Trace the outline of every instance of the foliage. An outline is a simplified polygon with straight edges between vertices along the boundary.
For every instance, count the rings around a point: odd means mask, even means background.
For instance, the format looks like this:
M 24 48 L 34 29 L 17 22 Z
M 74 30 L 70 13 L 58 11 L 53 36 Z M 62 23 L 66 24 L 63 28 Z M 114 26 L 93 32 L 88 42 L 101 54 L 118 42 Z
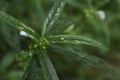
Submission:
M 0 70 L 0 75 L 1 79 L 15 80 L 21 77 L 24 80 L 81 80 L 98 80 L 102 79 L 119 80 L 119 69 L 116 68 L 107 63 L 111 58 L 112 54 L 105 54 L 108 50 L 103 44 L 109 46 L 109 52 L 114 53 L 118 52 L 111 52 L 117 49 L 119 52 L 119 43 L 117 48 L 113 49 L 116 45 L 115 41 L 118 36 L 115 30 L 119 29 L 117 21 L 119 20 L 119 15 L 115 17 L 114 9 L 110 8 L 106 9 L 106 5 L 112 4 L 111 1 L 103 0 L 105 1 L 83 0 L 85 1 L 79 0 L 56 0 L 58 1 L 52 0 L 30 0 L 32 1 L 26 0 L 23 4 L 22 1 L 17 0 L 9 1 L 5 0 L 1 0 L 0 7 L 1 5 L 0 18 L 1 31 L 0 35 L 2 40 L 1 41 L 0 52 L 8 54 L 2 60 Z M 103 8 L 107 15 L 107 18 L 103 11 L 104 18 L 100 16 L 102 15 L 97 13 L 101 12 L 98 10 Z M 119 0 L 115 0 L 114 3 L 117 3 L 116 8 L 120 8 L 118 5 L 120 4 Z M 20 3 L 14 10 L 12 5 L 16 3 Z M 14 64 L 18 64 L 18 61 L 21 68 L 14 66 Z M 49 6 L 53 5 L 49 12 L 47 13 Z M 117 23 L 116 28 L 112 28 L 114 27 L 110 26 L 114 24 Z M 70 69 L 71 73 L 69 74 L 64 72 L 65 70 L 69 71 Z M 12 70 L 8 74 L 7 68 Z M 28 2 L 25 9 L 23 6 Z M 65 64 L 61 61 L 68 61 Z M 120 10 L 115 10 L 118 14 Z M 100 68 L 100 72 L 96 71 Z M 76 73 L 76 77 L 72 76 Z M 46 17 L 46 13 L 49 15 Z M 95 49 L 92 47 L 98 47 Z M 96 57 L 100 55 L 102 57 Z M 99 74 L 93 74 L 97 72 Z M 113 76 L 107 76 L 111 74 Z M 113 55 L 117 58 L 118 56 Z M 64 5 L 65 8 L 63 12 Z M 22 72 L 23 68 L 25 70 Z M 3 7 L 3 3 L 5 6 Z M 21 22 L 27 23 L 25 24 Z M 3 56 L 4 54 L 0 55 Z M 106 61 L 102 60 L 105 59 Z M 12 75 L 17 74 L 14 76 Z M 50 4 L 47 3 L 50 2 Z M 55 68 L 54 65 L 52 65 L 55 64 Z M 92 71 L 93 75 L 91 73 Z M 111 36 L 111 41 L 110 39 Z

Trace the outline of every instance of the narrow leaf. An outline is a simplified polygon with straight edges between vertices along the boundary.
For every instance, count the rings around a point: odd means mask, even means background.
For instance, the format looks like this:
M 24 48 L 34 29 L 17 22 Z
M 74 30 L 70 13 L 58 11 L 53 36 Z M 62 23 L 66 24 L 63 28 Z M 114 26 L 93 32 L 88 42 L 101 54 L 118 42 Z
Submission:
M 49 12 L 48 16 L 45 21 L 44 23 L 42 35 L 43 37 L 47 31 L 47 34 L 51 29 L 54 24 L 59 17 L 64 7 L 65 3 L 63 0 L 57 0 Z
M 37 41 L 37 40 L 39 37 L 37 33 L 32 29 L 18 20 L 15 18 L 9 15 L 2 11 L 0 11 L 0 18 L 6 22 L 11 25 L 15 28 L 21 31 L 25 31 L 27 34 L 31 35 L 33 39 Z
M 47 54 L 45 50 L 41 50 L 40 53 L 40 61 L 43 73 L 44 79 L 47 80 L 59 80 L 57 74 L 53 65 Z
M 21 44 L 19 42 L 20 38 L 19 40 L 19 34 L 15 34 L 16 32 L 17 31 L 13 31 L 7 24 L 4 23 L 6 22 L 0 21 L 1 26 L 0 27 L 2 33 L 5 39 L 5 40 L 8 44 L 9 46 L 10 44 L 11 48 L 15 49 L 13 50 L 18 50 L 20 48 L 15 46 Z M 11 33 L 12 33 L 12 34 L 11 35 Z M 13 38 L 14 38 L 14 39 L 13 40 Z
M 60 43 L 64 44 L 62 43 L 67 44 L 81 44 L 88 45 L 100 48 L 107 50 L 107 48 L 102 45 L 102 44 L 97 41 L 94 40 L 87 37 L 85 37 L 77 35 L 53 35 L 55 36 L 51 36 L 47 39 L 52 43 Z
M 1 67 L 0 65 L 0 72 L 3 72 L 1 71 L 6 72 L 7 68 L 13 63 L 14 59 L 14 57 L 12 53 L 7 53 L 9 54 L 5 55 L 5 58 L 4 56 L 0 63 Z
M 57 45 L 50 45 L 50 49 L 51 49 L 55 52 L 59 53 L 65 56 L 66 57 L 68 57 L 72 59 L 77 61 L 81 61 L 81 62 L 91 66 L 102 68 L 104 67 L 108 68 L 108 65 L 101 59 L 95 56 L 91 55 L 88 54 L 80 50 L 76 49 L 73 49 L 75 48 L 68 46 L 70 47 L 66 46 L 61 45 L 63 46 Z
M 42 1 L 40 0 L 32 0 L 34 4 L 36 12 L 36 14 L 38 18 L 38 20 L 37 18 L 41 31 L 44 24 L 45 19 L 45 15 L 42 5 Z
M 22 80 L 37 80 L 37 63 L 35 58 L 33 57 L 30 61 L 27 67 L 26 68 L 26 69 L 23 76 Z

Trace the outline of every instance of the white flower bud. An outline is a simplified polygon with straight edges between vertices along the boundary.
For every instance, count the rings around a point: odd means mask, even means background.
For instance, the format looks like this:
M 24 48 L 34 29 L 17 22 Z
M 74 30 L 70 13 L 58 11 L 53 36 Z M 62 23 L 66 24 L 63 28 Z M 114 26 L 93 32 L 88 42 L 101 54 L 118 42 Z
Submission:
M 60 40 L 63 41 L 65 40 L 64 37 L 61 37 Z
M 100 10 L 96 12 L 96 13 L 102 21 L 103 20 L 106 18 L 106 15 L 104 11 Z
M 29 56 L 32 56 L 33 55 L 32 52 L 29 52 Z
M 32 38 L 32 36 L 28 34 L 24 31 L 20 31 L 20 35 L 25 37 L 29 37 Z

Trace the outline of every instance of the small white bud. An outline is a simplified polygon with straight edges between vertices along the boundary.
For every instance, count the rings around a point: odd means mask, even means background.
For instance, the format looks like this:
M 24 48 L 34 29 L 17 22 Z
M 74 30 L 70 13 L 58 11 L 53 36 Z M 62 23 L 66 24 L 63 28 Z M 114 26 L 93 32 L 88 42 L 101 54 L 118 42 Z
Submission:
M 96 12 L 96 13 L 102 21 L 103 20 L 106 18 L 106 15 L 104 11 L 100 10 Z
M 20 31 L 20 35 L 23 36 L 28 37 L 28 34 L 26 32 L 22 31 Z
M 29 56 L 32 56 L 32 52 L 29 52 Z
M 29 37 L 32 38 L 32 36 L 28 34 L 24 31 L 20 31 L 20 35 L 25 37 Z
M 65 40 L 62 36 L 60 39 L 61 41 Z

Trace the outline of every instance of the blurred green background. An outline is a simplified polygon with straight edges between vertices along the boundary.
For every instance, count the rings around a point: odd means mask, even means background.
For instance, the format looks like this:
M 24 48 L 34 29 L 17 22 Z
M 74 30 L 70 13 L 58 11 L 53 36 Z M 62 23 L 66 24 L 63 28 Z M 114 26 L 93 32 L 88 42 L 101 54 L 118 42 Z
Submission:
M 49 55 L 53 62 L 57 71 L 58 75 L 60 78 L 60 80 L 120 80 L 120 50 L 120 0 L 66 0 L 66 5 L 59 19 L 55 25 L 54 30 L 52 30 L 51 34 L 58 34 L 62 32 L 62 33 L 74 35 L 74 34 L 78 34 L 83 36 L 87 36 L 98 41 L 102 43 L 109 48 L 109 51 L 97 50 L 99 49 L 87 46 L 83 46 L 84 50 L 88 52 L 91 55 L 95 55 L 101 58 L 110 64 L 116 69 L 116 74 L 111 71 L 94 67 L 89 66 L 77 61 L 70 59 L 58 54 L 51 54 L 53 53 L 52 51 Z M 21 77 L 23 73 L 23 69 L 18 65 L 19 63 L 15 58 L 16 54 L 17 54 L 22 50 L 27 50 L 31 42 L 29 39 L 19 35 L 19 31 L 15 29 L 10 27 L 11 26 L 7 24 L 2 21 L 0 21 L 0 80 L 21 80 Z M 40 29 L 40 24 L 42 27 L 42 24 L 49 11 L 53 4 L 56 0 L 0 0 L 0 10 L 4 11 L 30 26 L 39 33 Z M 69 28 L 69 31 L 64 31 L 64 29 L 66 29 Z

